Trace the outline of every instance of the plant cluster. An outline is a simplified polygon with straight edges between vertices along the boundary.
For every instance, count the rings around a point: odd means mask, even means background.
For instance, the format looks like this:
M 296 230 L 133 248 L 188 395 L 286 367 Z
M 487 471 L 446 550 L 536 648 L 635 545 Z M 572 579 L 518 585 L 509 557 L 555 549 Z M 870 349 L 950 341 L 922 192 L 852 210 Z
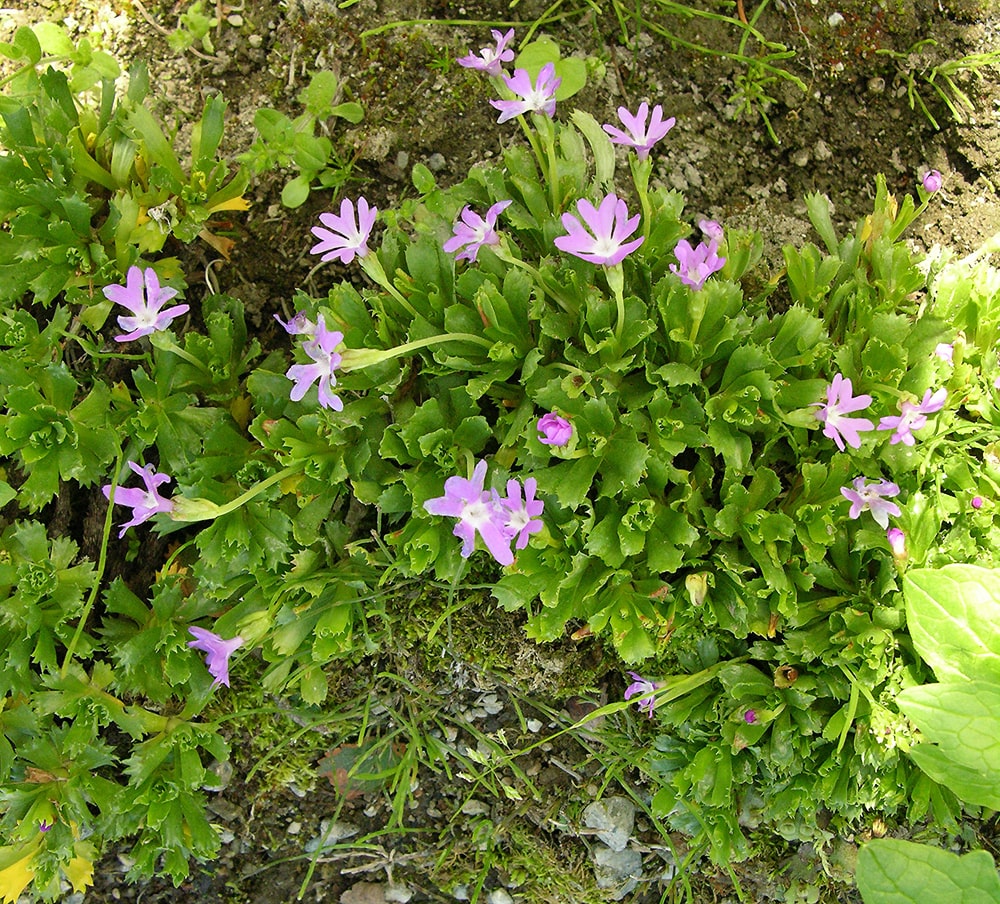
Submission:
M 363 197 L 345 198 L 314 227 L 313 253 L 342 276 L 320 299 L 299 292 L 281 318 L 289 347 L 264 350 L 248 334 L 239 298 L 191 292 L 178 259 L 160 256 L 168 241 L 224 243 L 208 227 L 215 212 L 240 209 L 246 180 L 217 159 L 224 102 L 211 99 L 194 131 L 188 171 L 142 100 L 148 84 L 137 67 L 119 94 L 107 60 L 81 48 L 44 58 L 38 32 L 23 28 L 5 52 L 22 64 L 1 103 L 4 183 L 0 359 L 3 524 L 0 540 L 1 829 L 0 892 L 11 901 L 29 884 L 45 899 L 88 885 L 93 859 L 110 840 L 132 838 L 133 877 L 161 870 L 180 881 L 191 857 L 213 857 L 220 843 L 204 809 L 214 762 L 230 755 L 211 698 L 236 679 L 318 706 L 328 696 L 328 664 L 370 648 L 386 589 L 401 579 L 434 579 L 458 594 L 469 579 L 488 584 L 500 606 L 525 613 L 529 637 L 549 641 L 571 630 L 604 635 L 627 664 L 651 660 L 626 691 L 655 720 L 656 734 L 637 758 L 654 783 L 653 812 L 672 827 L 706 838 L 717 861 L 749 855 L 744 829 L 765 822 L 786 838 L 820 840 L 871 812 L 953 820 L 959 800 L 905 755 L 918 738 L 895 696 L 929 677 L 907 631 L 900 579 L 908 566 L 996 560 L 999 487 L 996 272 L 980 263 L 940 260 L 920 269 L 900 237 L 941 186 L 933 172 L 900 203 L 878 181 L 873 212 L 846 238 L 836 236 L 824 197 L 806 199 L 823 246 L 786 247 L 784 274 L 760 278 L 761 236 L 686 217 L 681 194 L 651 185 L 652 155 L 664 153 L 674 120 L 645 103 L 604 125 L 580 110 L 560 119 L 561 100 L 582 85 L 580 64 L 540 42 L 514 55 L 511 31 L 460 62 L 494 81 L 498 121 L 522 129 L 497 164 L 476 167 L 460 185 L 441 189 L 425 166 L 413 168 L 416 198 L 381 213 Z M 103 528 L 89 555 L 33 517 L 64 497 L 100 512 Z M 108 570 L 114 552 L 157 568 L 148 588 Z

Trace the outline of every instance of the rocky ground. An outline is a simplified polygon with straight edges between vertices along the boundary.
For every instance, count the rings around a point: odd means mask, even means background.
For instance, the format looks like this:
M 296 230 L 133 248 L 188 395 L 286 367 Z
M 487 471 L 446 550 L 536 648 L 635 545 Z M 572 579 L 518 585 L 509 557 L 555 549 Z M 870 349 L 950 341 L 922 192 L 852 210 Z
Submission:
M 215 21 L 204 40 L 180 19 L 189 3 L 22 0 L 20 9 L 0 9 L 0 40 L 20 24 L 47 18 L 89 35 L 124 59 L 147 59 L 160 118 L 179 123 L 179 143 L 208 93 L 221 92 L 229 101 L 226 147 L 234 156 L 252 145 L 254 112 L 266 106 L 298 114 L 297 96 L 314 69 L 333 69 L 366 116 L 359 126 L 335 119 L 325 124 L 356 192 L 384 208 L 411 192 L 410 167 L 424 162 L 443 183 L 462 179 L 471 164 L 494 155 L 514 134 L 496 123 L 485 81 L 455 64 L 455 58 L 488 42 L 488 27 L 511 21 L 522 38 L 535 20 L 568 53 L 589 58 L 589 83 L 573 102 L 607 122 L 618 104 L 659 103 L 678 120 L 659 157 L 653 177 L 686 193 L 690 215 L 763 231 L 771 268 L 781 268 L 780 245 L 813 239 L 802 199 L 806 192 L 825 192 L 843 229 L 870 209 L 876 173 L 885 173 L 892 191 L 908 193 L 929 167 L 944 173 L 944 187 L 911 238 L 920 249 L 941 243 L 967 255 L 1000 229 L 1000 66 L 975 66 L 1000 45 L 1000 6 L 993 0 L 861 0 L 740 3 L 761 36 L 791 52 L 759 77 L 733 56 L 762 60 L 768 48 L 727 21 L 675 13 L 677 5 L 649 0 L 639 4 L 649 22 L 640 30 L 629 16 L 637 4 L 540 3 L 298 0 L 205 4 Z M 225 839 L 219 861 L 199 866 L 178 890 L 163 882 L 126 884 L 127 852 L 113 852 L 100 866 L 86 901 L 283 903 L 304 890 L 304 900 L 370 904 L 392 901 L 585 902 L 611 900 L 635 872 L 640 881 L 623 901 L 856 901 L 850 887 L 820 877 L 813 850 L 775 843 L 758 862 L 726 871 L 695 862 L 686 885 L 674 877 L 686 853 L 683 838 L 664 843 L 627 791 L 630 778 L 602 746 L 596 730 L 546 738 L 596 705 L 621 694 L 621 668 L 592 640 L 539 648 L 523 638 L 516 619 L 473 599 L 435 644 L 416 628 L 434 623 L 436 612 L 413 619 L 414 633 L 387 637 L 380 655 L 345 667 L 339 709 L 326 715 L 298 711 L 290 701 L 274 701 L 274 713 L 233 732 L 234 761 L 211 805 Z M 313 273 L 308 232 L 318 211 L 332 208 L 331 191 L 318 191 L 294 213 L 279 203 L 287 172 L 259 179 L 252 210 L 232 228 L 237 243 L 231 261 L 213 269 L 221 287 L 245 299 L 264 344 L 274 337 L 272 314 L 285 310 L 296 287 L 320 291 L 338 275 L 332 267 Z M 396 783 L 343 779 L 357 753 L 357 707 L 373 689 L 380 703 L 369 715 L 383 736 L 399 736 L 379 756 Z M 844 839 L 825 854 L 830 875 L 848 877 L 854 839 Z M 433 765 L 431 738 L 448 744 L 460 757 Z M 696 8 L 736 15 L 735 4 L 690 0 Z M 538 788 L 539 799 L 514 800 L 503 785 Z M 462 765 L 480 768 L 479 781 L 459 777 Z M 616 737 L 643 728 L 625 719 Z M 504 744 L 527 754 L 504 761 Z M 192 259 L 191 273 L 209 262 Z

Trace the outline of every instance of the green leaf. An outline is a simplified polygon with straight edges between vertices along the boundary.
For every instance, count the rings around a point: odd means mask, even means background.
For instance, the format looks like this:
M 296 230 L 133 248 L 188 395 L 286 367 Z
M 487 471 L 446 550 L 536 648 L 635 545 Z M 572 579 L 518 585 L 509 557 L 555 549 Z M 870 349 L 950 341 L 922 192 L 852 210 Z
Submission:
M 924 904 L 928 902 L 948 902 L 952 904 L 998 904 L 1000 900 L 1000 881 L 992 858 L 984 851 L 975 851 L 962 856 L 933 847 L 895 839 L 878 839 L 870 842 L 862 848 L 858 858 L 856 882 L 866 904 Z
M 304 176 L 300 175 L 287 183 L 282 190 L 281 195 L 282 203 L 287 207 L 293 209 L 299 207 L 308 199 L 310 192 L 310 179 Z
M 345 102 L 332 107 L 329 112 L 329 116 L 336 116 L 344 119 L 353 124 L 358 124 L 364 119 L 364 111 L 360 104 L 353 102 Z
M 309 83 L 298 95 L 298 101 L 304 105 L 308 113 L 317 119 L 324 119 L 330 115 L 330 109 L 338 92 L 339 86 L 338 78 L 333 72 L 324 70 L 313 74 Z
M 914 569 L 907 574 L 903 584 L 909 631 L 919 654 L 932 668 L 939 681 L 961 681 L 978 678 L 1000 683 L 1000 573 L 980 566 L 955 564 L 936 569 Z

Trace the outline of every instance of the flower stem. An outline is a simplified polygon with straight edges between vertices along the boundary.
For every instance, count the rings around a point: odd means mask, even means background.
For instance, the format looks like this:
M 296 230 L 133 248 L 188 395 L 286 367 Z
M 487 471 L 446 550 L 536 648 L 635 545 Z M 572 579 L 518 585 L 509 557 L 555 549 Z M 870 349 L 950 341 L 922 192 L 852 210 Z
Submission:
M 369 254 L 360 259 L 362 269 L 377 285 L 386 290 L 415 320 L 421 317 L 409 302 L 390 281 L 381 262 L 375 254 Z
M 642 226 L 644 239 L 648 239 L 651 231 L 652 219 L 648 188 L 652 167 L 652 161 L 648 158 L 641 161 L 637 155 L 630 157 L 630 167 L 634 183 L 641 207 L 642 213 Z

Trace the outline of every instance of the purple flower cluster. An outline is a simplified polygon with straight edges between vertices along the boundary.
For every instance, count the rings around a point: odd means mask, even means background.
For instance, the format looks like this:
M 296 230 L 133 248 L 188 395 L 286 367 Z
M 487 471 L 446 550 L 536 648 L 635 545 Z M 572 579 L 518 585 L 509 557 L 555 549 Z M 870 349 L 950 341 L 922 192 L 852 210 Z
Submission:
M 446 479 L 443 496 L 427 500 L 423 507 L 431 514 L 458 518 L 454 532 L 463 542 L 461 555 L 468 558 L 474 550 L 477 533 L 483 541 L 487 549 L 498 563 L 505 566 L 513 563 L 514 559 L 511 542 L 518 551 L 527 546 L 530 536 L 543 528 L 543 522 L 539 518 L 543 510 L 543 502 L 535 497 L 537 486 L 535 478 L 527 478 L 523 485 L 513 478 L 506 483 L 506 497 L 501 497 L 497 491 L 484 489 L 487 467 L 486 461 L 479 461 L 476 466 L 471 479 L 454 476 Z

